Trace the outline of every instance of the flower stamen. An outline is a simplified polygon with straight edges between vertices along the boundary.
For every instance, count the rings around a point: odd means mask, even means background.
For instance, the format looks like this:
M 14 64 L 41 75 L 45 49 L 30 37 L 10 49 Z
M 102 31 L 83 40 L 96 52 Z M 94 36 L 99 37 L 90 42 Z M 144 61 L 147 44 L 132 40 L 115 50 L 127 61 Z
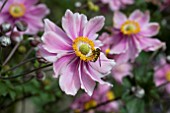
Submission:
M 140 31 L 140 27 L 139 23 L 135 22 L 136 21 L 127 20 L 126 23 L 125 21 L 121 27 L 121 32 L 126 35 L 130 35 L 139 33 Z
M 25 13 L 26 9 L 24 5 L 22 4 L 14 3 L 16 4 L 12 4 L 9 9 L 9 12 L 12 17 L 17 18 L 22 17 Z
M 73 46 L 72 44 L 73 50 L 74 50 L 76 55 L 79 57 L 80 57 L 80 59 L 87 62 L 88 61 L 92 61 L 94 57 L 93 52 L 95 49 L 95 47 L 94 42 L 86 37 L 80 37 L 76 38 L 73 42 Z

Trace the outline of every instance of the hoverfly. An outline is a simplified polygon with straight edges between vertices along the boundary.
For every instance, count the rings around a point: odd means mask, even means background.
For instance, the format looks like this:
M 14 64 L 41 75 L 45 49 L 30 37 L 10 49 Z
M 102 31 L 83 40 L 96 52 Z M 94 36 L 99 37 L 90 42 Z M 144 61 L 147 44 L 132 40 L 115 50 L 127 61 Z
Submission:
M 92 51 L 93 54 L 93 58 L 92 62 L 96 62 L 99 57 L 99 63 L 101 68 L 101 65 L 100 54 L 101 50 L 98 48 L 96 48 L 96 49 Z

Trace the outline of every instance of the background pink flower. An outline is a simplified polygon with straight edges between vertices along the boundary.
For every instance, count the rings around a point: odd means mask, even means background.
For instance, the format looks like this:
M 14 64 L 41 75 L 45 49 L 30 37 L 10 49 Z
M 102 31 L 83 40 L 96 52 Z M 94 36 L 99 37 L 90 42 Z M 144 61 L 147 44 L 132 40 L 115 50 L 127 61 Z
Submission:
M 147 51 L 155 51 L 165 45 L 165 44 L 156 39 L 151 38 L 151 37 L 156 35 L 159 31 L 159 24 L 154 22 L 153 23 L 149 23 L 150 17 L 149 12 L 145 11 L 147 12 L 144 13 L 139 10 L 135 10 L 128 18 L 122 13 L 118 11 L 114 13 L 113 21 L 114 23 L 114 27 L 113 34 L 114 34 L 110 40 L 108 41 L 112 42 L 112 44 L 109 49 L 110 49 L 110 54 L 118 54 L 118 58 L 123 59 L 125 60 L 123 61 L 133 60 L 137 57 L 142 50 Z
M 159 86 L 165 83 L 169 82 L 170 82 L 170 64 L 164 62 L 165 60 L 166 59 L 163 60 L 162 58 L 160 64 L 157 64 L 155 70 L 154 79 L 156 86 Z M 168 93 L 170 93 L 170 84 L 168 83 L 169 84 L 165 85 L 165 88 Z
M 58 77 L 60 74 L 59 83 L 59 84 L 62 90 L 66 93 L 71 95 L 75 95 L 80 88 L 84 89 L 88 94 L 88 95 L 92 95 L 94 89 L 96 84 L 95 81 L 99 82 L 101 84 L 109 84 L 105 82 L 101 79 L 101 78 L 107 75 L 115 64 L 116 63 L 112 60 L 107 59 L 105 55 L 99 51 L 99 53 L 97 52 L 96 54 L 96 48 L 97 48 L 101 45 L 100 41 L 94 39 L 96 39 L 98 35 L 99 34 L 95 34 L 103 27 L 104 23 L 104 19 L 105 20 L 103 16 L 98 16 L 93 18 L 88 21 L 86 16 L 82 14 L 76 13 L 73 14 L 70 10 L 67 10 L 64 17 L 62 19 L 62 26 L 64 30 L 64 31 L 50 21 L 46 19 L 45 22 L 45 32 L 42 38 L 43 43 L 39 46 L 40 52 L 43 58 L 44 58 L 48 61 L 53 63 L 53 68 L 55 75 L 53 76 Z M 99 54 L 100 52 L 101 64 L 101 65 L 97 54 Z
M 35 34 L 39 31 L 43 29 L 43 24 L 42 20 L 48 13 L 49 15 L 49 10 L 46 6 L 45 4 L 40 4 L 36 5 L 38 2 L 38 0 L 8 0 L 3 9 L 1 13 L 0 14 L 0 23 L 7 22 L 14 24 L 18 21 L 24 21 L 28 24 L 28 28 L 26 32 L 28 34 Z M 3 1 L 1 1 L 0 4 L 1 7 Z
M 97 105 L 98 104 L 105 102 L 109 100 L 111 100 L 115 98 L 114 93 L 113 93 L 108 85 L 100 85 L 94 90 L 94 94 L 91 97 L 86 94 L 81 94 L 80 97 L 76 98 L 74 102 L 72 103 L 71 107 L 74 111 L 78 110 L 76 111 L 81 111 L 85 109 L 90 109 L 88 108 L 93 107 Z M 112 112 L 117 113 L 119 110 L 119 103 L 118 101 L 114 101 L 112 102 L 111 102 L 96 109 L 96 111 L 109 112 L 107 113 Z M 95 111 L 93 110 L 91 110 L 87 113 L 95 113 Z
M 134 3 L 134 0 L 101 0 L 103 3 L 108 4 L 109 4 L 111 10 L 116 11 L 114 10 L 118 10 L 125 7 L 126 5 L 130 5 Z

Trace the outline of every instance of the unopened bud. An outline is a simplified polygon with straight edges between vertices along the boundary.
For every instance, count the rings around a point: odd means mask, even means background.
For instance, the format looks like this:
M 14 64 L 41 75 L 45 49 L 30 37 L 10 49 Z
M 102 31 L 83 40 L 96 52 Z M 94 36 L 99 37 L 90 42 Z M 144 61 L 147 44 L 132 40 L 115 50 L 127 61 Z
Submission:
M 7 36 L 1 36 L 0 39 L 0 43 L 2 47 L 5 47 L 10 45 L 11 43 L 11 41 L 9 37 Z
M 75 5 L 75 7 L 81 7 L 82 6 L 81 2 L 76 2 Z
M 145 95 L 145 90 L 142 88 L 138 86 L 139 87 L 132 87 L 132 91 L 136 97 L 141 98 Z
M 0 31 L 4 33 L 6 33 L 10 31 L 11 29 L 11 24 L 6 22 L 4 24 L 3 22 L 0 26 Z
M 30 41 L 30 44 L 34 47 L 36 47 L 41 41 L 40 37 L 36 36 L 37 37 L 33 37 Z
M 18 49 L 19 52 L 21 53 L 25 53 L 27 51 L 25 46 L 21 45 Z
M 24 21 L 17 21 L 15 24 L 18 31 L 26 31 L 28 26 L 28 24 Z
M 36 75 L 36 78 L 39 80 L 44 80 L 45 78 L 46 77 L 44 72 L 40 71 L 38 71 Z
M 18 32 L 13 32 L 11 35 L 11 40 L 15 42 L 21 42 L 23 40 L 23 36 Z

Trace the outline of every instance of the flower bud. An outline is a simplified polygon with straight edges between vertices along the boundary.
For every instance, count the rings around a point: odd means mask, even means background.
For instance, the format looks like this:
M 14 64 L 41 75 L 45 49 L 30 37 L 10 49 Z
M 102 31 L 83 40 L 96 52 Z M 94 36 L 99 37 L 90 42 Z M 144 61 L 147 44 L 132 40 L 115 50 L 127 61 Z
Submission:
M 36 47 L 41 41 L 40 37 L 36 36 L 37 37 L 33 37 L 30 41 L 30 44 L 34 47 Z
M 15 24 L 18 31 L 26 31 L 28 26 L 28 24 L 24 21 L 17 21 Z
M 0 26 L 0 31 L 3 33 L 9 32 L 11 29 L 11 24 L 6 22 L 4 24 L 3 22 Z
M 27 50 L 25 46 L 21 45 L 18 49 L 19 52 L 21 53 L 25 53 Z
M 138 86 L 136 87 L 132 87 L 132 89 L 131 89 L 135 96 L 139 98 L 142 98 L 145 94 L 145 90 L 142 88 Z
M 11 43 L 11 41 L 9 37 L 8 36 L 4 36 L 4 35 L 0 37 L 0 45 L 3 47 L 9 46 Z
M 39 70 L 36 74 L 36 78 L 39 80 L 44 80 L 45 78 L 46 77 L 44 72 L 40 71 Z
M 23 36 L 18 32 L 13 32 L 11 35 L 11 40 L 15 42 L 21 42 L 23 40 Z

